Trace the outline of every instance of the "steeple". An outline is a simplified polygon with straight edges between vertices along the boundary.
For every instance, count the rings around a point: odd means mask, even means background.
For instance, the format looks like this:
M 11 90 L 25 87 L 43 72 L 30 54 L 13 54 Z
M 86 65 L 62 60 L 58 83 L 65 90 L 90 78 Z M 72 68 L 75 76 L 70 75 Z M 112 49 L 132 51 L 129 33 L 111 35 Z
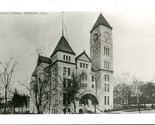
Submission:
M 112 29 L 112 28 L 105 18 L 104 18 L 102 14 L 100 12 L 100 14 L 93 27 L 91 31 L 89 32 L 91 32 L 97 27 L 100 25 L 103 25 L 111 29 Z
M 68 53 L 73 54 L 75 55 L 74 51 L 72 49 L 64 36 L 62 36 L 59 41 L 54 51 L 53 50 L 53 55 L 52 53 L 51 57 L 58 51 L 64 52 Z
M 63 28 L 64 28 L 63 24 L 64 26 L 63 21 L 63 13 L 62 11 L 62 36 L 64 36 L 64 29 Z

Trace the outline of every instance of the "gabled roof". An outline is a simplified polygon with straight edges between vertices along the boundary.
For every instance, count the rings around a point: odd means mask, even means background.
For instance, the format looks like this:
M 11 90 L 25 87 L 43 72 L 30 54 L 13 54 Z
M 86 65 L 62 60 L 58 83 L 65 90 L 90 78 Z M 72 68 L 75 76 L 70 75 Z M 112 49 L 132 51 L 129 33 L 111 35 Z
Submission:
M 112 28 L 105 18 L 104 18 L 102 14 L 100 14 L 93 27 L 91 31 L 89 32 L 91 32 L 97 27 L 100 25 L 103 25 L 111 29 L 112 29 Z
M 86 53 L 85 50 L 74 59 L 77 60 L 84 54 L 85 55 L 87 55 L 86 56 L 91 63 L 91 60 L 87 54 Z
M 37 72 L 37 68 L 41 63 L 45 63 L 50 64 L 52 63 L 51 58 L 46 57 L 42 56 L 39 54 L 38 55 L 38 59 L 36 67 L 32 74 L 32 76 L 36 76 Z
M 52 53 L 51 57 L 58 51 L 66 52 L 67 53 L 74 54 L 75 55 L 74 51 L 72 49 L 67 41 L 64 36 L 62 36 L 59 41 L 54 51 L 53 50 L 53 55 Z
M 44 56 L 38 55 L 38 59 L 37 66 L 41 63 L 45 63 L 50 64 L 52 63 L 51 58 L 46 57 Z

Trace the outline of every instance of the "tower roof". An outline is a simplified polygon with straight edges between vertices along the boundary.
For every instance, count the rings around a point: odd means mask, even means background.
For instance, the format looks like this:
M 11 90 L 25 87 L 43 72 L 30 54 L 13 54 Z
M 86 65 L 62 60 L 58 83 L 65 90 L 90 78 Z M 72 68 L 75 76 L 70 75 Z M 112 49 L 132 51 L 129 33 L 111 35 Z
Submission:
M 51 57 L 58 51 L 66 52 L 67 53 L 74 54 L 75 55 L 74 51 L 72 49 L 64 36 L 62 36 L 59 41 L 56 47 L 51 56 Z
M 103 25 L 111 29 L 112 29 L 112 28 L 108 22 L 107 21 L 102 14 L 100 14 L 93 27 L 91 31 L 90 32 L 94 30 L 94 29 L 100 25 Z

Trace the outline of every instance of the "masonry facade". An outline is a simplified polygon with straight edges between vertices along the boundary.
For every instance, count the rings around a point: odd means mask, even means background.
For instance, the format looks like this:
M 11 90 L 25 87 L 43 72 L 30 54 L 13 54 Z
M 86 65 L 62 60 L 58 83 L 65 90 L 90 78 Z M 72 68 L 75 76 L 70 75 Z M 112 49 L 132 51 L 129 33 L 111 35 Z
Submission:
M 57 45 L 50 58 L 38 55 L 38 60 L 37 65 L 32 75 L 32 81 L 30 87 L 32 88 L 36 81 L 36 78 L 40 77 L 46 72 L 47 66 L 50 73 L 50 85 L 46 89 L 50 88 L 51 92 L 49 98 L 50 100 L 46 106 L 46 110 L 42 113 L 46 113 L 59 114 L 64 113 L 64 107 L 65 109 L 65 113 L 73 113 L 73 106 L 71 103 L 67 109 L 64 105 L 67 100 L 62 88 L 67 86 L 70 84 L 70 80 L 73 73 L 75 74 L 79 74 L 83 73 L 83 79 L 81 83 L 81 87 L 80 92 L 78 95 L 79 99 L 76 102 L 76 110 L 77 114 L 80 110 L 83 112 L 95 112 L 102 113 L 106 110 L 113 108 L 113 47 L 112 32 L 112 28 L 103 16 L 104 15 L 100 14 L 93 27 L 90 32 L 90 58 L 84 51 L 77 56 L 73 50 L 64 36 L 61 37 Z M 31 98 L 30 105 L 30 112 L 36 112 L 36 107 L 33 100 Z M 30 90 L 33 91 L 33 89 Z

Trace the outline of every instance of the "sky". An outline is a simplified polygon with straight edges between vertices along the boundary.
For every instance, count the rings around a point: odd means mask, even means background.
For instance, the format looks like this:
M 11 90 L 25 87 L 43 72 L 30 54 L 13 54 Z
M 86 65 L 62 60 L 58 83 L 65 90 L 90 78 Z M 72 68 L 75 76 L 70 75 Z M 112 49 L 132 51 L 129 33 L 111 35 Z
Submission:
M 131 76 L 135 76 L 141 79 L 146 80 L 154 80 L 155 72 L 155 19 L 153 3 L 145 2 L 138 3 L 133 1 L 125 3 L 121 0 L 116 0 L 113 2 L 107 3 L 109 7 L 99 5 L 99 9 L 93 8 L 93 0 L 90 4 L 92 7 L 92 11 L 85 11 L 87 10 L 80 11 L 76 11 L 64 12 L 65 37 L 66 37 L 70 45 L 76 54 L 76 55 L 80 54 L 84 49 L 89 56 L 89 47 L 90 33 L 89 33 L 93 26 L 100 13 L 102 13 L 106 19 L 113 28 L 113 56 L 114 76 L 120 75 L 128 72 Z M 62 34 L 62 17 L 61 10 L 57 11 L 40 13 L 43 11 L 34 11 L 37 13 L 26 13 L 22 12 L 14 13 L 16 11 L 4 11 L 9 13 L 0 12 L 0 28 L 1 26 L 0 35 L 0 61 L 4 62 L 9 60 L 12 56 L 15 59 L 12 61 L 18 61 L 11 83 L 13 87 L 21 88 L 18 82 L 19 81 L 27 85 L 28 85 L 30 81 L 31 75 L 35 68 L 37 61 L 37 50 L 41 49 L 43 57 L 44 56 L 50 57 L 60 38 Z

